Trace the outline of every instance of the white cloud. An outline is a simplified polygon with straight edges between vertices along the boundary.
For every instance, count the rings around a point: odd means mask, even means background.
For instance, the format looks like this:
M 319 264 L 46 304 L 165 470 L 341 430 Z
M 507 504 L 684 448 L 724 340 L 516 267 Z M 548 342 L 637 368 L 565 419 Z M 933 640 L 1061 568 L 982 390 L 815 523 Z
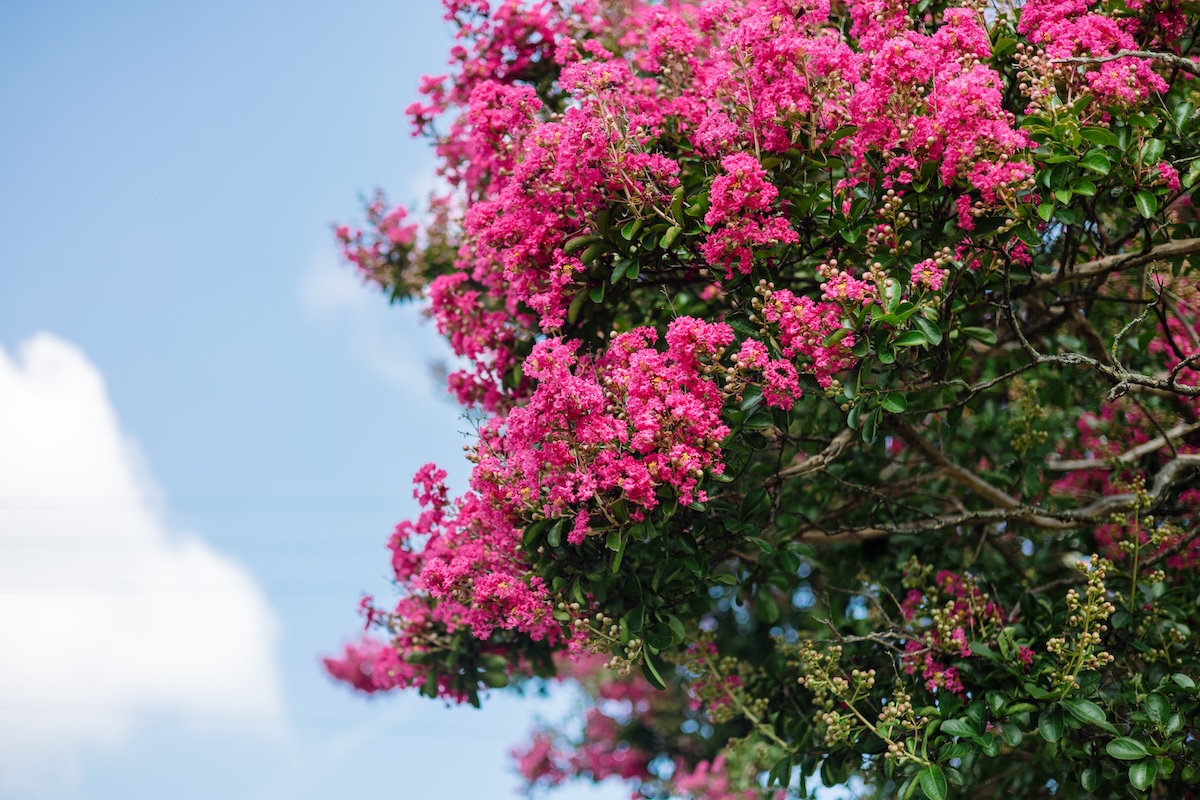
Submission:
M 277 736 L 285 731 L 277 665 L 278 623 L 264 595 L 246 569 L 198 539 L 166 530 L 138 451 L 122 435 L 99 372 L 77 348 L 51 335 L 39 334 L 21 345 L 15 360 L 0 349 L 0 796 L 69 777 L 79 753 L 89 747 L 119 747 L 140 714 L 176 714 L 191 722 L 231 721 Z

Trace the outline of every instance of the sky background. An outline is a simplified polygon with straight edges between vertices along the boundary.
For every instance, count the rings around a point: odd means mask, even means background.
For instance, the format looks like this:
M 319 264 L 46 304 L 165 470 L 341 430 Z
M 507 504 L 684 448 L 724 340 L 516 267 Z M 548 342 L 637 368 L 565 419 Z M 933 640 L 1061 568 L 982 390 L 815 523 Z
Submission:
M 462 420 L 430 370 L 447 353 L 414 307 L 390 308 L 338 263 L 329 224 L 361 218 L 358 198 L 382 186 L 394 199 L 419 205 L 433 184 L 429 147 L 410 139 L 404 113 L 422 73 L 441 73 L 451 37 L 437 2 L 41 2 L 0 1 L 0 798 L 309 798 L 386 796 L 406 798 L 516 798 L 518 784 L 507 754 L 539 717 L 558 719 L 572 701 L 493 697 L 481 712 L 402 695 L 366 701 L 324 677 L 318 661 L 360 630 L 356 605 L 363 591 L 389 598 L 387 538 L 395 522 L 414 513 L 410 476 L 428 460 L 444 465 L 459 491 L 466 483 Z M 564 790 L 561 798 L 617 798 L 628 792 L 612 786 Z

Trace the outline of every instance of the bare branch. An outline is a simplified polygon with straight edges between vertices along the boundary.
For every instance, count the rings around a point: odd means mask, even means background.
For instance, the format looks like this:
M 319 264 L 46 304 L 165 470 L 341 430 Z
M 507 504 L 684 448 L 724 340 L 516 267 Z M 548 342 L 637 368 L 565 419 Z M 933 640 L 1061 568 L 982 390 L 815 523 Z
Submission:
M 921 533 L 983 523 L 1024 523 L 1043 530 L 1064 532 L 1106 522 L 1115 514 L 1127 512 L 1138 506 L 1138 496 L 1131 493 L 1107 496 L 1079 509 L 1052 511 L 1025 506 L 992 486 L 994 500 L 1008 499 L 1016 505 L 980 511 L 967 511 L 896 524 L 828 531 L 815 525 L 800 532 L 796 539 L 815 544 L 835 544 L 866 541 L 898 535 Z M 1151 510 L 1164 502 L 1172 488 L 1192 475 L 1200 466 L 1200 454 L 1178 455 L 1157 473 L 1149 494 Z M 990 486 L 971 473 L 974 479 Z
M 1194 75 L 1200 76 L 1200 64 L 1190 59 L 1175 54 L 1136 50 L 1121 50 L 1114 54 L 1098 57 L 1067 57 L 1055 59 L 1053 63 L 1104 63 L 1126 58 L 1140 58 L 1161 61 L 1171 66 Z
M 782 470 L 776 475 L 776 480 L 784 480 L 809 474 L 825 469 L 831 462 L 837 458 L 850 442 L 854 433 L 847 427 L 835 437 L 821 452 L 810 457 L 800 463 Z
M 1061 269 L 1051 275 L 1043 277 L 1028 284 L 1014 287 L 1014 294 L 1019 296 L 1035 291 L 1051 288 L 1066 282 L 1086 280 L 1128 268 L 1141 266 L 1161 260 L 1200 253 L 1200 238 L 1173 240 L 1151 248 L 1144 252 L 1117 254 L 1076 265 L 1073 269 L 1065 271 Z
M 1173 441 L 1200 429 L 1200 422 L 1178 425 L 1165 432 L 1167 437 L 1159 436 L 1110 459 L 1049 460 L 1046 465 L 1048 469 L 1061 472 L 1092 469 L 1104 469 L 1110 467 L 1114 462 L 1120 464 L 1129 464 L 1166 446 Z

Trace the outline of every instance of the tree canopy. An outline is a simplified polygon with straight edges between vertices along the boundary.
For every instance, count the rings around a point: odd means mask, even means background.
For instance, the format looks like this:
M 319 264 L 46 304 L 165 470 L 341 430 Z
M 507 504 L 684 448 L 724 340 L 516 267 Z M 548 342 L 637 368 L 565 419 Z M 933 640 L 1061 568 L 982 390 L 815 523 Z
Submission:
M 580 730 L 542 730 L 516 755 L 531 787 L 618 776 L 643 796 L 723 800 L 814 796 L 821 786 L 847 785 L 860 797 L 1191 797 L 1200 779 L 1200 319 L 1197 116 L 1196 6 L 1177 0 L 965 0 L 443 0 L 457 36 L 448 74 L 426 78 L 409 113 L 417 134 L 433 141 L 445 187 L 421 219 L 377 196 L 362 227 L 336 229 L 347 260 L 396 302 L 418 297 L 465 366 L 449 376 L 449 387 L 478 423 L 469 490 L 454 499 L 433 463 L 416 475 L 419 518 L 399 523 L 389 543 L 399 599 L 362 606 L 375 634 L 325 662 L 331 673 L 365 692 L 409 688 L 435 698 L 479 704 L 481 692 L 557 676 L 579 681 L 592 700 Z

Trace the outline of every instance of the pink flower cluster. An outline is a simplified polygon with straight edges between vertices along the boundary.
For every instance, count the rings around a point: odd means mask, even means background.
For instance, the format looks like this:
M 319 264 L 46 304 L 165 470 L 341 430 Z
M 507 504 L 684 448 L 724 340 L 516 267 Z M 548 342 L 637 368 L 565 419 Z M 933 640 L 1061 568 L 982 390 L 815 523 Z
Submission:
M 756 786 L 742 789 L 732 788 L 730 776 L 724 755 L 719 755 L 711 761 L 702 761 L 689 769 L 682 765 L 677 766 L 676 772 L 670 781 L 673 791 L 691 800 L 761 800 L 764 796 L 762 789 Z M 778 790 L 769 796 L 775 800 L 784 800 L 787 796 L 786 790 Z
M 718 444 L 729 432 L 720 417 L 725 395 L 704 368 L 719 361 L 734 335 L 728 326 L 681 316 L 670 324 L 663 352 L 656 348 L 657 332 L 645 327 L 615 336 L 605 354 L 596 359 L 578 357 L 578 343 L 553 338 L 537 343 L 524 363 L 525 374 L 539 382 L 527 403 L 488 423 L 481 432 L 472 487 L 512 523 L 543 517 L 571 516 L 576 518 L 568 540 L 577 544 L 588 531 L 590 512 L 607 518 L 610 505 L 622 498 L 635 507 L 635 518 L 658 504 L 659 489 L 669 488 L 682 504 L 705 500 L 705 493 L 696 487 L 706 471 L 717 475 L 724 471 Z
M 1140 50 L 1150 40 L 1159 40 L 1158 47 L 1171 49 L 1183 30 L 1184 18 L 1179 4 L 1169 3 L 1158 15 L 1155 23 L 1146 26 L 1136 14 L 1123 18 L 1091 10 L 1097 3 L 1093 0 L 1030 0 L 1023 7 L 1018 31 L 1043 48 L 1049 57 L 1057 59 L 1081 56 L 1104 57 L 1122 50 Z M 1092 65 L 1072 65 L 1073 77 L 1072 84 L 1092 94 L 1103 104 L 1130 107 L 1145 101 L 1150 95 L 1168 89 L 1165 80 L 1155 72 L 1153 61 L 1136 58 L 1124 58 Z
M 788 360 L 803 359 L 805 363 L 804 370 L 812 374 L 822 387 L 829 387 L 835 374 L 852 366 L 855 360 L 851 352 L 855 341 L 853 334 L 848 334 L 832 344 L 826 346 L 825 339 L 842 328 L 842 308 L 831 302 L 816 302 L 804 295 L 798 296 L 787 290 L 767 289 L 760 290 L 762 297 L 760 315 L 762 319 L 777 336 L 783 357 Z
M 751 273 L 753 249 L 798 241 L 798 236 L 782 215 L 770 213 L 779 191 L 770 183 L 760 162 L 748 153 L 736 153 L 722 159 L 723 173 L 713 180 L 710 196 L 710 207 L 705 217 L 705 224 L 714 228 L 700 250 L 708 262 L 714 266 L 724 268 L 726 278 L 732 277 L 734 265 L 741 274 Z
M 919 638 L 910 639 L 905 646 L 904 668 L 907 674 L 920 673 L 928 691 L 946 690 L 962 696 L 966 692 L 958 669 L 945 663 L 947 659 L 966 658 L 972 656 L 968 637 L 986 639 L 1003 620 L 1002 611 L 979 590 L 976 582 L 971 576 L 942 570 L 937 573 L 933 585 L 925 590 L 910 589 L 901 606 L 902 615 L 912 625 L 921 630 Z
M 977 190 L 985 204 L 999 203 L 1032 174 L 1032 164 L 1026 156 L 1031 143 L 1026 134 L 1016 128 L 1013 116 L 1004 110 L 1000 76 L 986 64 L 992 49 L 979 12 L 966 8 L 947 8 L 941 26 L 931 35 L 911 30 L 906 5 L 872 1 L 852 4 L 861 44 L 870 62 L 848 105 L 849 120 L 859 128 L 849 142 L 860 176 L 848 179 L 844 185 L 851 186 L 865 179 L 867 155 L 876 152 L 885 158 L 883 186 L 912 183 L 927 162 L 937 163 L 942 184 Z
M 355 266 L 362 277 L 383 286 L 388 286 L 394 279 L 393 272 L 397 263 L 407 261 L 407 255 L 416 241 L 418 226 L 414 223 L 405 223 L 409 212 L 402 206 L 389 207 L 383 193 L 378 193 L 367 206 L 367 215 L 371 230 L 367 231 L 343 225 L 336 226 L 334 233 L 345 261 Z
M 933 259 L 926 259 L 912 266 L 911 275 L 911 284 L 916 287 L 921 287 L 933 292 L 940 291 L 943 283 L 948 274 L 948 270 L 939 268 Z

